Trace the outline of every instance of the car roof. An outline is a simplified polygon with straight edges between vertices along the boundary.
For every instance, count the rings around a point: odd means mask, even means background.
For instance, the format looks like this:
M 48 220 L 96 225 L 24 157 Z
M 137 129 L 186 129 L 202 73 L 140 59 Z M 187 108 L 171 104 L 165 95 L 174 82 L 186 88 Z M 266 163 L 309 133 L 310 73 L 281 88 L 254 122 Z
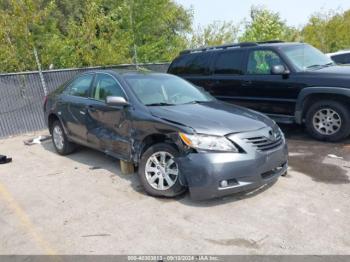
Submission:
M 243 48 L 245 49 L 248 48 L 271 47 L 275 47 L 276 48 L 284 46 L 290 46 L 303 45 L 306 43 L 296 42 L 286 42 L 275 40 L 271 41 L 261 42 L 246 42 L 216 46 L 212 46 L 193 49 L 188 49 L 181 52 L 180 51 L 180 56 L 182 55 L 191 54 L 195 54 L 208 52 L 212 52 L 226 50 L 235 50 Z
M 91 70 L 83 73 L 81 74 L 90 73 L 106 73 L 114 75 L 124 76 L 131 75 L 166 75 L 166 73 L 162 73 L 151 71 L 150 71 L 143 69 L 135 70 L 137 69 L 94 69 L 96 70 Z

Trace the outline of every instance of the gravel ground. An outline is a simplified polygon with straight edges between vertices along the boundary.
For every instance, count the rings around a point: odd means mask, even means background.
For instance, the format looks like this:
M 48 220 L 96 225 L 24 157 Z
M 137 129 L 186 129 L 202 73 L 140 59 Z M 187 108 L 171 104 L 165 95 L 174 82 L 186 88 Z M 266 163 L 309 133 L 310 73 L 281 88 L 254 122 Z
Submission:
M 290 152 L 290 168 L 287 177 L 282 177 L 275 183 L 256 191 L 203 202 L 194 202 L 187 195 L 171 200 L 152 198 L 144 194 L 135 175 L 121 175 L 118 161 L 103 154 L 89 149 L 83 148 L 68 157 L 61 157 L 55 153 L 50 140 L 38 145 L 24 146 L 23 141 L 41 134 L 46 134 L 46 131 L 0 140 L 0 153 L 13 157 L 13 163 L 0 166 L 0 254 L 218 254 L 350 254 L 350 141 L 338 144 L 316 142 L 305 136 L 301 130 L 293 127 L 284 127 L 288 140 Z

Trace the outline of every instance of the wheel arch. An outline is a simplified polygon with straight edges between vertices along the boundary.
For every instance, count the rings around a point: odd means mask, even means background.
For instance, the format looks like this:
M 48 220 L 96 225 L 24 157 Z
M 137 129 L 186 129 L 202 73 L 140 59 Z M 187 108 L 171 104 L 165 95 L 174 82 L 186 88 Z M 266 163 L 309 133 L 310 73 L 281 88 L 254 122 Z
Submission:
M 61 124 L 63 128 L 65 133 L 68 134 L 67 131 L 67 130 L 64 124 L 63 123 L 61 118 L 55 113 L 50 113 L 48 116 L 47 120 L 48 128 L 51 135 L 52 133 L 52 125 L 55 121 L 59 121 Z
M 56 114 L 54 113 L 50 113 L 48 116 L 48 126 L 50 134 L 52 134 L 52 126 L 55 121 L 60 121 L 60 120 Z
M 345 88 L 333 87 L 310 87 L 302 90 L 298 96 L 295 111 L 295 119 L 296 123 L 301 124 L 303 123 L 307 109 L 313 103 L 320 100 L 334 100 L 346 103 L 350 106 L 350 89 Z
M 140 145 L 136 148 L 139 149 L 136 151 L 135 158 L 134 160 L 138 163 L 141 158 L 141 157 L 146 150 L 150 147 L 156 144 L 161 143 L 166 143 L 172 145 L 176 150 L 180 150 L 179 149 L 176 143 L 176 142 L 170 135 L 164 134 L 160 134 L 154 133 L 156 134 L 150 134 L 143 138 L 139 144 Z

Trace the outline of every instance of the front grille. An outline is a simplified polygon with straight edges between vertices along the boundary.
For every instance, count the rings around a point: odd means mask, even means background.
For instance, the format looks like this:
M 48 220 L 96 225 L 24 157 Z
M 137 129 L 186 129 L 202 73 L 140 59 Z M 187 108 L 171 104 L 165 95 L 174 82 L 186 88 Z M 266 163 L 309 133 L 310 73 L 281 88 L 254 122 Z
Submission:
M 279 131 L 275 131 L 275 135 L 277 136 L 271 136 L 271 138 L 269 137 L 261 136 L 246 138 L 246 141 L 251 144 L 259 151 L 269 151 L 274 149 L 280 146 L 283 142 L 282 135 Z

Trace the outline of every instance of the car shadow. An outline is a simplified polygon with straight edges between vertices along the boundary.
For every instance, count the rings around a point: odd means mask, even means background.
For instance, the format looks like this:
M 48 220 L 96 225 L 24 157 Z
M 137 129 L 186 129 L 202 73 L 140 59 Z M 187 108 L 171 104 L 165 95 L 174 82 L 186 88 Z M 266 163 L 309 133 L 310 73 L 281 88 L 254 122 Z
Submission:
M 348 174 L 350 169 L 350 139 L 336 143 L 332 142 L 327 142 L 317 141 L 308 135 L 304 127 L 297 125 L 280 125 L 287 139 L 289 150 L 289 167 L 293 170 L 310 177 L 313 181 L 328 184 L 350 184 L 350 178 Z
M 350 144 L 350 137 L 344 141 L 338 142 L 326 142 L 318 141 L 313 138 L 308 134 L 306 129 L 305 126 L 301 125 L 293 124 L 278 124 L 281 129 L 283 132 L 287 140 L 300 141 L 304 141 L 316 143 L 319 143 L 327 145 L 339 145 Z
M 80 146 L 72 154 L 65 156 L 70 159 L 86 166 L 91 170 L 102 169 L 107 171 L 111 174 L 110 177 L 112 181 L 117 177 L 127 180 L 135 192 L 144 196 L 148 195 L 143 189 L 139 181 L 136 173 L 128 175 L 123 175 L 121 172 L 119 160 L 105 154 L 99 151 Z M 275 182 L 271 183 L 254 190 L 238 193 L 215 199 L 202 201 L 195 201 L 191 199 L 188 191 L 180 196 L 173 198 L 155 198 L 156 201 L 163 202 L 170 202 L 175 201 L 188 206 L 205 207 L 220 205 L 253 197 L 263 192 L 271 187 Z M 57 154 L 51 140 L 40 143 L 44 149 L 53 153 Z
M 314 139 L 308 135 L 306 130 L 304 126 L 299 125 L 295 124 L 279 124 L 279 126 L 283 132 L 287 140 L 291 139 L 299 141 L 314 141 Z
M 113 183 L 115 181 L 116 177 L 124 179 L 128 181 L 134 191 L 145 196 L 146 194 L 140 184 L 136 173 L 132 174 L 127 174 L 125 175 L 121 173 L 120 163 L 118 159 L 114 158 L 99 151 L 82 146 L 78 146 L 76 150 L 71 154 L 64 156 L 76 162 L 84 165 L 88 167 L 91 171 L 96 170 L 106 170 L 110 173 L 110 177 Z M 40 143 L 44 149 L 53 153 L 57 154 L 51 140 Z

